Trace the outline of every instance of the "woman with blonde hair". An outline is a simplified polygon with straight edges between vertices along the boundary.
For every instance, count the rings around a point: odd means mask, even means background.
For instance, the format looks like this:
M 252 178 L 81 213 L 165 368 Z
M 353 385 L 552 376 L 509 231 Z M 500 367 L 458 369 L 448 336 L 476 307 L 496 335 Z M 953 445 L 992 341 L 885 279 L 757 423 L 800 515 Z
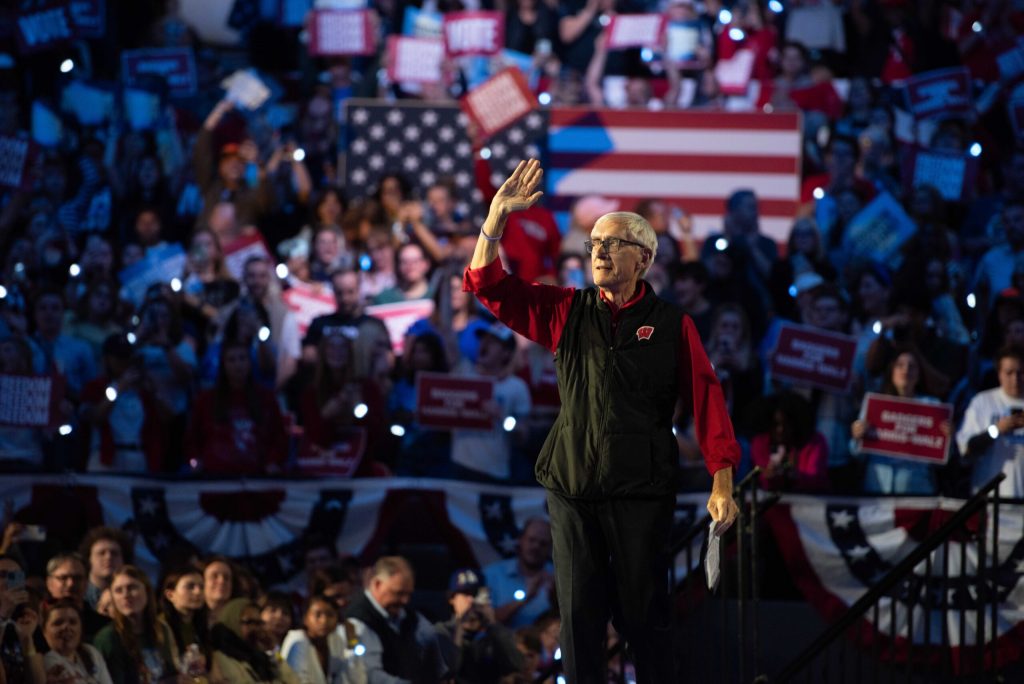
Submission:
M 94 639 L 94 645 L 106 661 L 113 684 L 175 684 L 178 680 L 178 666 L 175 655 L 176 647 L 170 627 L 157 613 L 158 606 L 152 586 L 145 573 L 131 565 L 125 565 L 114 573 L 110 587 L 113 601 L 112 623 L 101 630 Z

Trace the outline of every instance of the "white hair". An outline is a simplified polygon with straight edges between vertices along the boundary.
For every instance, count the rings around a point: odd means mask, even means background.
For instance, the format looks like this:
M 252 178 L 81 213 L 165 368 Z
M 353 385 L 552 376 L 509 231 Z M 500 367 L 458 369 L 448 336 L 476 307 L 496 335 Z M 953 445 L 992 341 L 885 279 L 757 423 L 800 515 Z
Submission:
M 640 272 L 640 278 L 644 278 L 650 269 L 654 262 L 658 246 L 657 235 L 648 221 L 642 216 L 633 212 L 618 211 L 605 214 L 595 222 L 595 227 L 602 222 L 610 222 L 625 228 L 629 240 L 639 243 L 648 251 L 649 255 L 645 268 Z

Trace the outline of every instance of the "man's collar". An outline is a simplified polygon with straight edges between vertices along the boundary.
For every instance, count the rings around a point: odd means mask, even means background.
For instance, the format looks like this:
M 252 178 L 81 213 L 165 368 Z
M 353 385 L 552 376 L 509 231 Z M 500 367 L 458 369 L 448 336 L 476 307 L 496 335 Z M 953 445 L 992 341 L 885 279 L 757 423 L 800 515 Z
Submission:
M 369 589 L 364 590 L 365 595 L 375 610 L 390 624 L 395 620 L 402 622 L 406 616 L 404 607 L 397 617 L 392 617 L 375 599 Z
M 603 291 L 598 287 L 599 298 L 603 302 L 610 308 L 614 314 L 621 310 L 631 307 L 641 300 L 646 293 L 647 286 L 644 280 L 639 280 L 633 296 L 624 304 L 620 308 L 607 299 Z

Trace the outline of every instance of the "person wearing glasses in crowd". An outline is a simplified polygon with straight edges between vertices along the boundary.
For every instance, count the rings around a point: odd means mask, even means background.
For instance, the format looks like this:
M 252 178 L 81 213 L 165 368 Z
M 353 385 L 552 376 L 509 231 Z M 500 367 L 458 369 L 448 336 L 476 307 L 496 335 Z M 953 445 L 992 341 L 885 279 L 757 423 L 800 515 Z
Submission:
M 604 648 L 607 622 L 614 608 L 606 598 L 613 592 L 622 599 L 616 612 L 621 618 L 621 629 L 634 650 L 638 683 L 677 681 L 673 666 L 669 585 L 669 537 L 673 517 L 679 458 L 671 420 L 679 398 L 694 414 L 698 437 L 713 484 L 707 508 L 723 532 L 739 513 L 732 496 L 733 474 L 741 456 L 721 389 L 692 320 L 679 309 L 658 298 L 643 278 L 657 255 L 657 235 L 643 216 L 627 212 L 607 213 L 596 221 L 584 246 L 591 257 L 595 288 L 575 289 L 528 283 L 504 272 L 498 259 L 498 244 L 510 213 L 535 205 L 543 193 L 538 191 L 543 172 L 537 160 L 522 161 L 493 198 L 463 284 L 502 322 L 556 354 L 562 409 L 537 459 L 536 478 L 546 489 L 552 529 L 556 590 L 562 618 L 562 654 L 568 682 L 605 682 L 607 663 Z
M 84 641 L 90 641 L 110 620 L 96 612 L 85 600 L 88 576 L 86 570 L 86 563 L 78 553 L 62 553 L 51 558 L 47 564 L 46 590 L 50 599 L 55 600 L 67 599 L 74 603 L 80 613 Z

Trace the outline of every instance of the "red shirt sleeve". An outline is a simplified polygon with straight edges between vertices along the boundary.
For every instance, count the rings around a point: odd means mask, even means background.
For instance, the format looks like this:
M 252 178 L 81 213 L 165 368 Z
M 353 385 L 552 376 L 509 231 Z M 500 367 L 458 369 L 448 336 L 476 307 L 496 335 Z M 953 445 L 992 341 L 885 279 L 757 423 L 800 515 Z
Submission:
M 464 274 L 463 291 L 474 293 L 482 304 L 492 312 L 497 319 L 518 333 L 554 352 L 557 348 L 571 305 L 575 289 L 527 282 L 504 271 L 498 259 L 479 269 L 467 268 Z
M 697 437 L 708 471 L 712 474 L 725 467 L 737 468 L 740 460 L 740 449 L 736 439 L 721 386 L 703 347 L 694 323 L 689 316 L 684 316 L 682 326 L 682 341 L 678 363 L 680 391 L 685 404 L 692 408 Z

